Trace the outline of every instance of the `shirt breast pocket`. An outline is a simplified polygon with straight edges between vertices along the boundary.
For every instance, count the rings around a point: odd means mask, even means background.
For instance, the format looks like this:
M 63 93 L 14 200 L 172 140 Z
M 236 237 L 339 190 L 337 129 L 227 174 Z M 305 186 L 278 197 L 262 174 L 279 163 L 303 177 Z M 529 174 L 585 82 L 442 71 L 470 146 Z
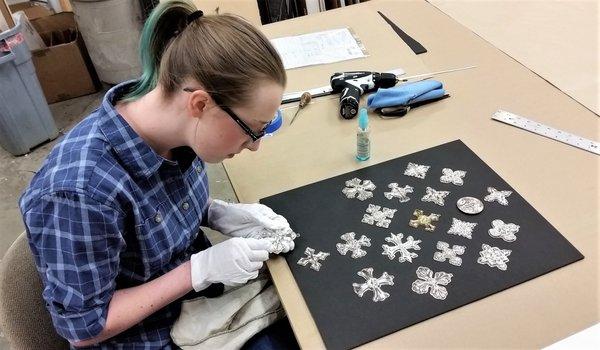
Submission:
M 187 248 L 191 245 L 195 235 L 191 232 L 190 228 L 182 224 L 176 214 L 177 208 L 173 208 L 167 203 L 162 203 L 152 207 L 153 210 L 147 210 L 146 217 L 136 230 L 140 244 L 140 254 L 142 258 L 142 262 L 147 269 L 147 273 L 153 275 L 159 272 L 163 272 L 164 268 L 170 265 L 170 262 L 185 252 Z

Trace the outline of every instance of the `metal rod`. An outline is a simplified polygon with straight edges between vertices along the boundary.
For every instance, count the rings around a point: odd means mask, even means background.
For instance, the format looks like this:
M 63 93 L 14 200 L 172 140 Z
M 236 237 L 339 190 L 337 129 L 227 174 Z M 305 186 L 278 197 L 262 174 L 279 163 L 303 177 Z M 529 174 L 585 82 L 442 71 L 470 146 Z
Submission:
M 457 68 L 445 70 L 429 73 L 426 73 L 407 77 L 401 78 L 403 79 L 398 79 L 399 82 L 405 82 L 411 79 L 413 79 L 430 76 L 458 71 L 460 71 L 470 69 L 478 67 L 476 66 L 469 66 L 465 67 Z

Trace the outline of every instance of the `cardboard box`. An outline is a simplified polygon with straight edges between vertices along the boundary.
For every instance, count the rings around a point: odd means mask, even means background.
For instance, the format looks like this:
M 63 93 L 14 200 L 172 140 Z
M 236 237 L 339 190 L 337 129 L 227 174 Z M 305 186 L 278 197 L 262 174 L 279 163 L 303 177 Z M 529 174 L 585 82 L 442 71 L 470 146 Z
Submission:
M 101 86 L 82 38 L 79 34 L 75 20 L 72 12 L 63 12 L 53 15 L 39 18 L 31 22 L 42 38 L 47 48 L 32 51 L 32 59 L 35 66 L 37 75 L 48 103 L 53 103 L 96 92 Z
M 11 15 L 11 11 L 8 6 L 5 0 L 0 0 L 0 32 L 1 32 L 5 31 L 11 28 L 15 25 L 14 21 Z
M 49 9 L 41 4 L 30 1 L 24 2 L 11 5 L 8 6 L 13 14 L 19 11 L 23 11 L 26 15 L 29 20 L 33 20 L 38 18 L 50 16 L 53 12 Z

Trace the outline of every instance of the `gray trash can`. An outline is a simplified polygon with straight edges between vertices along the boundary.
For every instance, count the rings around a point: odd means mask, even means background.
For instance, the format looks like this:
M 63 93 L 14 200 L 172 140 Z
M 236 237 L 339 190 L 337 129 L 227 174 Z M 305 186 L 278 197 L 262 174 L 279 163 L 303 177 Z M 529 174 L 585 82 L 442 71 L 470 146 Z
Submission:
M 58 131 L 35 72 L 35 68 L 31 59 L 31 54 L 21 32 L 21 23 L 17 22 L 16 27 L 0 33 L 0 145 L 13 155 L 21 155 L 29 152 L 31 148 L 45 141 L 58 137 Z

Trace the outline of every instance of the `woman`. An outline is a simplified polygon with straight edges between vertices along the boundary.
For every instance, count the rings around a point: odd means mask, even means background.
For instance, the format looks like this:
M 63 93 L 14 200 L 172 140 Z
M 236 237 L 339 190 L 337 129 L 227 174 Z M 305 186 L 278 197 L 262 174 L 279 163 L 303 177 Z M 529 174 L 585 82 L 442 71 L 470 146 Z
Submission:
M 219 162 L 246 149 L 256 151 L 279 106 L 286 81 L 285 70 L 274 48 L 260 32 L 242 19 L 230 15 L 204 16 L 186 1 L 161 2 L 144 25 L 140 45 L 143 73 L 140 80 L 117 85 L 107 93 L 100 107 L 76 126 L 56 145 L 20 200 L 31 249 L 44 284 L 43 296 L 57 332 L 75 347 L 90 346 L 152 349 L 171 347 L 170 328 L 179 314 L 181 298 L 193 290 L 211 296 L 221 294 L 223 285 L 240 285 L 256 277 L 268 255 L 270 244 L 260 233 L 290 227 L 285 219 L 260 204 L 229 204 L 209 198 L 204 162 Z M 200 229 L 200 225 L 212 227 L 235 237 L 212 247 Z

